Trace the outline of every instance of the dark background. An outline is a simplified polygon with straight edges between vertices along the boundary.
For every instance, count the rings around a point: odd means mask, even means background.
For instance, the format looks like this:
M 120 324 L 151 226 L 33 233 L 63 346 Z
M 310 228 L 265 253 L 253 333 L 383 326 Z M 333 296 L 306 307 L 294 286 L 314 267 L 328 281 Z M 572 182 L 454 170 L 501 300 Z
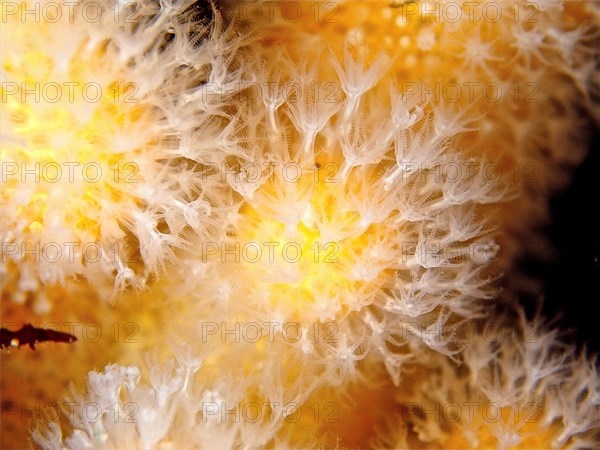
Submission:
M 591 140 L 588 155 L 582 165 L 574 172 L 572 182 L 568 188 L 551 199 L 552 223 L 545 229 L 556 257 L 554 262 L 527 262 L 525 271 L 529 271 L 543 280 L 545 298 L 542 309 L 546 317 L 553 318 L 559 315 L 557 325 L 562 329 L 568 331 L 567 340 L 583 345 L 594 352 L 600 352 L 600 219 L 594 217 L 594 212 L 599 212 L 600 206 L 600 133 L 596 130 Z

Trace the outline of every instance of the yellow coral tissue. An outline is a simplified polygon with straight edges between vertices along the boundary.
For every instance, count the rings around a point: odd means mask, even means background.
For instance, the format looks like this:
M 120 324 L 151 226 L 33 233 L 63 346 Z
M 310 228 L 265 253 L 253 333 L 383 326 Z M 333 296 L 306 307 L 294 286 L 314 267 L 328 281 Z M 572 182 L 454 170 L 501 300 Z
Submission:
M 577 180 L 577 167 L 588 167 L 600 124 L 600 4 L 594 0 L 212 0 L 1 0 L 1 55 L 0 332 L 0 447 L 56 449 L 256 449 L 261 448 L 410 449 L 590 449 L 600 447 L 600 376 L 592 336 L 578 336 L 547 307 L 548 281 L 524 262 L 551 264 L 555 243 L 545 230 L 557 218 L 552 200 Z M 583 290 L 583 269 L 578 279 L 563 278 L 570 289 L 557 310 L 566 309 L 579 296 L 592 316 L 600 293 Z M 568 222 L 593 222 L 598 196 L 589 190 L 578 197 L 586 206 Z M 598 266 L 599 239 L 586 236 Z

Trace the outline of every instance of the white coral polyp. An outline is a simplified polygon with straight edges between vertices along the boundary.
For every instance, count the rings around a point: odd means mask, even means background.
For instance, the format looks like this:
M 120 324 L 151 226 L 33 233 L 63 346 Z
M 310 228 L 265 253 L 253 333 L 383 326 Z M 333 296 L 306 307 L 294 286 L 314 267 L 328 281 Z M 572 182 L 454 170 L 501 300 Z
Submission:
M 491 271 L 500 251 L 490 213 L 494 205 L 513 197 L 514 191 L 505 179 L 486 179 L 486 160 L 464 157 L 456 141 L 464 133 L 477 127 L 477 118 L 445 106 L 421 105 L 412 98 L 400 96 L 379 80 L 388 62 L 375 61 L 369 70 L 346 54 L 345 70 L 333 59 L 320 61 L 321 71 L 330 66 L 331 78 L 316 80 L 314 70 L 285 73 L 295 86 L 279 106 L 263 101 L 251 102 L 239 118 L 250 143 L 238 147 L 242 154 L 221 168 L 220 176 L 228 182 L 237 205 L 214 241 L 195 239 L 190 252 L 203 262 L 203 276 L 191 280 L 185 267 L 167 284 L 166 295 L 189 305 L 189 296 L 198 301 L 192 308 L 199 320 L 221 322 L 223 317 L 234 317 L 241 326 L 258 323 L 265 338 L 265 323 L 277 323 L 276 335 L 286 341 L 316 373 L 324 373 L 336 384 L 369 352 L 381 353 L 397 382 L 401 365 L 408 358 L 397 355 L 420 342 L 452 356 L 462 347 L 456 341 L 461 320 L 479 316 L 483 300 L 494 297 Z M 352 91 L 353 111 L 347 118 L 348 109 L 311 90 L 321 85 L 342 87 L 358 76 L 343 77 L 343 70 L 358 71 L 357 66 L 370 71 L 369 83 Z M 297 340 L 285 335 L 286 326 L 309 330 L 335 325 L 335 338 L 329 341 L 302 332 Z M 280 76 L 261 75 L 267 82 L 276 83 Z M 318 361 L 326 361 L 330 369 L 318 369 Z M 186 283 L 185 296 L 178 287 Z M 433 327 L 437 338 L 429 339 Z M 375 332 L 384 323 L 384 333 Z M 290 60 L 282 67 L 294 67 Z
M 34 273 L 44 284 L 63 283 L 66 277 L 84 276 L 100 288 L 114 286 L 114 294 L 130 285 L 140 287 L 165 269 L 165 264 L 176 260 L 175 253 L 185 248 L 188 234 L 203 233 L 218 220 L 218 210 L 207 209 L 199 200 L 211 195 L 200 175 L 202 164 L 212 161 L 214 153 L 228 154 L 235 153 L 235 123 L 226 108 L 232 105 L 231 96 L 246 86 L 245 74 L 235 70 L 244 38 L 225 27 L 217 10 L 204 5 L 213 20 L 203 19 L 192 1 L 172 2 L 133 1 L 126 4 L 101 1 L 3 3 L 2 55 L 3 105 L 3 171 L 2 220 L 3 265 L 14 264 L 17 274 Z M 227 86 L 219 95 L 206 94 L 207 86 Z M 48 86 L 60 87 L 58 98 Z M 182 102 L 185 97 L 195 98 L 193 102 Z M 193 138 L 201 131 L 202 139 Z
M 490 319 L 472 335 L 472 339 L 464 351 L 461 365 L 454 364 L 439 354 L 431 353 L 422 356 L 422 363 L 429 369 L 423 383 L 409 392 L 399 392 L 396 397 L 399 404 L 415 408 L 423 414 L 413 411 L 387 430 L 379 445 L 396 448 L 406 446 L 403 436 L 397 441 L 392 440 L 409 422 L 421 440 L 446 448 L 549 448 L 576 449 L 596 447 L 600 429 L 598 393 L 600 389 L 600 379 L 596 366 L 597 361 L 576 353 L 575 348 L 559 340 L 556 331 L 548 328 L 538 316 L 529 322 L 521 310 L 517 310 L 518 317 Z
M 69 447 L 256 447 L 275 442 L 285 414 L 278 408 L 268 409 L 276 418 L 257 422 L 230 420 L 224 412 L 257 396 L 271 403 L 303 401 L 316 386 L 343 383 L 368 355 L 383 362 L 395 383 L 400 384 L 404 366 L 430 351 L 457 360 L 463 350 L 478 394 L 501 404 L 522 401 L 529 389 L 543 396 L 558 373 L 570 377 L 569 392 L 583 399 L 569 409 L 566 397 L 549 404 L 548 411 L 563 419 L 564 429 L 553 441 L 557 447 L 597 426 L 591 410 L 597 406 L 596 376 L 591 369 L 576 371 L 573 359 L 553 352 L 554 335 L 537 345 L 521 346 L 503 342 L 493 349 L 483 340 L 468 347 L 461 325 L 484 314 L 482 305 L 496 294 L 494 265 L 502 250 L 496 223 L 499 204 L 514 197 L 518 189 L 505 177 L 487 171 L 490 153 L 477 147 L 496 139 L 500 124 L 473 111 L 400 94 L 380 79 L 393 64 L 383 53 L 368 65 L 358 49 L 345 48 L 343 65 L 334 57 L 301 63 L 288 58 L 279 72 L 240 57 L 243 40 L 213 11 L 213 22 L 197 21 L 190 2 L 139 2 L 123 7 L 135 21 L 105 19 L 100 25 L 73 24 L 68 35 L 83 44 L 77 48 L 54 32 L 35 43 L 50 55 L 72 55 L 73 63 L 100 57 L 105 65 L 92 65 L 81 73 L 91 80 L 101 68 L 119 80 L 139 80 L 140 101 L 136 106 L 102 110 L 80 105 L 66 108 L 81 123 L 103 113 L 106 119 L 83 160 L 99 157 L 106 168 L 114 161 L 135 160 L 140 179 L 134 183 L 106 180 L 91 187 L 79 180 L 74 191 L 92 189 L 81 198 L 46 182 L 24 188 L 12 177 L 2 205 L 9 219 L 0 231 L 6 243 L 68 238 L 84 244 L 98 240 L 103 248 L 132 238 L 137 264 L 120 258 L 53 266 L 15 259 L 22 288 L 37 289 L 37 279 L 52 283 L 72 274 L 113 281 L 115 292 L 129 285 L 145 286 L 152 277 L 167 273 L 151 294 L 166 300 L 165 319 L 174 321 L 180 334 L 200 348 L 209 341 L 216 349 L 209 361 L 177 348 L 177 361 L 147 363 L 151 386 L 138 385 L 138 369 L 113 366 L 88 376 L 89 396 L 74 394 L 75 404 L 98 403 L 103 420 L 90 421 L 81 405 L 70 418 L 75 430 L 64 442 L 58 426 L 34 432 L 35 441 L 48 448 Z M 458 43 L 459 50 L 452 55 L 467 71 L 495 81 L 496 40 L 484 41 L 479 27 Z M 7 153 L 16 160 L 37 161 L 36 136 L 21 136 L 14 125 Z M 520 443 L 524 435 L 501 424 L 489 428 L 502 446 Z M 419 39 L 422 50 L 434 49 L 448 30 L 437 24 Z M 521 36 L 517 53 L 528 64 L 541 58 L 528 47 L 541 42 L 534 36 Z M 437 423 L 416 426 L 420 438 L 429 442 L 445 433 Z M 138 409 L 135 422 L 112 421 L 111 403 L 122 420 L 128 400 Z M 69 135 L 54 138 L 52 158 L 63 162 Z M 251 82 L 280 84 L 290 79 L 293 89 L 271 90 Z M 474 442 L 477 431 L 464 428 L 467 441 Z M 569 39 L 564 39 L 561 54 L 569 59 Z M 17 77 L 29 72 L 22 67 L 5 76 Z M 7 108 L 27 108 L 13 99 Z M 431 390 L 443 399 L 450 390 Z M 458 388 L 468 382 L 454 374 Z M 440 371 L 452 372 L 445 358 Z M 73 219 L 83 218 L 85 225 L 73 226 Z M 222 367 L 231 370 L 231 377 L 223 376 Z M 526 124 L 520 131 L 527 140 Z
M 89 372 L 86 395 L 75 391 L 61 404 L 68 405 L 63 411 L 73 428 L 69 436 L 63 436 L 60 426 L 54 422 L 39 425 L 32 433 L 33 440 L 43 448 L 52 449 L 101 448 L 105 449 L 194 448 L 257 448 L 270 444 L 285 445 L 285 439 L 277 435 L 287 416 L 303 403 L 303 396 L 285 400 L 276 380 L 272 383 L 265 380 L 260 396 L 251 396 L 253 386 L 257 386 L 255 376 L 230 378 L 223 376 L 213 382 L 200 371 L 196 374 L 190 373 L 187 359 L 193 360 L 194 373 L 199 367 L 199 359 L 192 356 L 189 345 L 180 345 L 175 350 L 177 362 L 171 359 L 161 364 L 154 356 L 148 358 L 147 367 L 151 384 L 140 383 L 140 369 L 134 366 L 107 365 L 103 372 Z

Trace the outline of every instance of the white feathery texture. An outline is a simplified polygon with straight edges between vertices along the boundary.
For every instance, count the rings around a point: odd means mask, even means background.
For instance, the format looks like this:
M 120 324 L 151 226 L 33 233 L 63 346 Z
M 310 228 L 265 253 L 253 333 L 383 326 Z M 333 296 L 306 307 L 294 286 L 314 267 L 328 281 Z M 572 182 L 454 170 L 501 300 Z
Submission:
M 186 257 L 179 269 L 174 269 L 164 293 L 176 301 L 196 300 L 193 316 L 220 323 L 222 317 L 234 317 L 240 324 L 275 322 L 281 330 L 289 324 L 302 329 L 297 342 L 287 341 L 315 371 L 330 373 L 330 382 L 340 382 L 369 351 L 379 352 L 397 381 L 404 351 L 412 340 L 423 340 L 449 356 L 460 351 L 460 323 L 482 315 L 482 302 L 494 296 L 492 267 L 500 249 L 494 238 L 496 231 L 487 211 L 515 194 L 504 180 L 492 181 L 483 175 L 484 160 L 466 160 L 453 142 L 468 127 L 459 114 L 441 124 L 440 118 L 451 116 L 447 108 L 414 104 L 414 99 L 398 99 L 398 93 L 373 79 L 353 96 L 328 102 L 314 92 L 322 86 L 341 86 L 335 71 L 318 81 L 305 65 L 287 77 L 295 82 L 283 101 L 250 102 L 240 116 L 246 135 L 259 137 L 254 141 L 264 147 L 248 146 L 222 177 L 227 179 L 241 208 L 229 217 L 217 241 L 196 240 L 192 245 L 192 257 Z M 336 336 L 328 342 L 315 336 L 314 330 L 329 326 Z M 341 69 L 337 64 L 323 58 L 318 66 Z M 364 64 L 347 55 L 345 65 Z M 393 118 L 387 118 L 386 109 L 393 103 Z M 435 343 L 428 336 L 433 333 L 440 337 Z M 353 111 L 345 124 L 348 107 Z M 189 277 L 190 269 L 199 276 Z M 286 254 L 285 246 L 295 249 Z
M 203 359 L 188 345 L 174 346 L 176 358 L 160 363 L 155 353 L 148 354 L 145 374 L 138 366 L 107 365 L 102 372 L 89 371 L 86 392 L 79 392 L 73 388 L 70 396 L 62 404 L 66 405 L 63 412 L 72 425 L 72 431 L 65 437 L 58 422 L 40 423 L 31 435 L 35 443 L 46 449 L 83 448 L 114 449 L 185 448 L 263 448 L 268 445 L 287 446 L 286 440 L 277 435 L 284 422 L 296 420 L 303 398 L 288 398 L 278 384 L 275 371 L 270 379 L 265 377 L 259 385 L 255 377 L 228 376 L 221 373 L 215 377 L 203 377 Z M 251 396 L 250 390 L 258 386 L 263 386 Z M 313 444 L 306 435 L 304 445 Z
M 399 407 L 379 414 L 387 426 L 377 434 L 373 446 L 383 448 L 412 448 L 408 433 L 433 447 L 462 448 L 544 448 L 581 449 L 595 447 L 600 429 L 600 380 L 594 360 L 558 340 L 556 333 L 537 317 L 529 322 L 521 312 L 519 318 L 489 320 L 471 329 L 472 335 L 459 364 L 422 345 L 413 349 L 421 356 L 406 363 L 409 368 L 398 387 L 386 388 Z M 71 423 L 72 431 L 65 437 L 58 422 L 38 423 L 31 436 L 38 445 L 51 449 L 74 448 L 253 448 L 269 446 L 300 448 L 318 445 L 317 425 L 307 429 L 297 422 L 315 403 L 309 396 L 318 383 L 303 391 L 285 385 L 286 374 L 281 371 L 276 356 L 264 364 L 254 364 L 253 374 L 242 376 L 240 371 L 224 375 L 221 367 L 233 361 L 221 360 L 219 366 L 212 366 L 213 350 L 196 352 L 198 346 L 172 345 L 176 358 L 161 362 L 154 353 L 147 354 L 145 370 L 132 366 L 108 365 L 103 372 L 89 372 L 86 393 L 73 390 L 64 403 L 64 413 Z M 371 380 L 381 367 L 372 359 L 356 375 L 354 382 L 366 389 L 376 389 Z M 329 399 L 340 403 L 344 392 Z M 245 365 L 244 352 L 239 351 L 240 365 Z M 300 371 L 295 378 L 310 378 Z M 300 425 L 301 436 L 292 431 Z
M 140 289 L 162 272 L 188 244 L 186 234 L 205 236 L 222 221 L 224 210 L 219 208 L 218 179 L 205 180 L 202 175 L 204 164 L 223 161 L 228 155 L 241 154 L 236 133 L 240 128 L 230 99 L 250 81 L 240 65 L 240 49 L 246 38 L 225 24 L 215 8 L 212 20 L 201 19 L 191 0 L 182 1 L 80 2 L 75 5 L 40 3 L 38 10 L 63 12 L 59 20 L 41 21 L 32 14 L 23 16 L 24 9 L 35 10 L 35 2 L 23 3 L 16 14 L 7 15 L 7 24 L 3 28 L 3 82 L 19 87 L 3 106 L 7 112 L 3 126 L 3 163 L 15 163 L 3 173 L 2 220 L 3 263 L 4 285 L 16 284 L 13 299 L 20 301 L 43 284 L 63 283 L 65 278 L 83 276 L 110 298 L 129 285 Z M 32 77 L 39 85 L 73 83 L 75 96 L 71 99 L 64 88 L 57 104 L 47 95 L 23 94 L 24 88 L 33 89 Z M 96 85 L 103 96 L 98 100 L 79 92 L 89 85 Z M 40 179 L 24 174 L 24 170 L 36 170 Z M 45 167 L 63 172 L 60 176 L 39 169 Z M 92 11 L 99 13 L 99 20 L 86 20 Z M 23 126 L 23 121 L 28 119 L 32 129 Z M 89 173 L 81 170 L 88 163 Z M 73 174 L 68 177 L 69 163 Z
M 91 195 L 74 200 L 59 185 L 7 183 L 19 196 L 3 196 L 2 242 L 98 241 L 110 256 L 110 245 L 132 239 L 139 263 L 110 259 L 93 264 L 52 264 L 15 260 L 21 292 L 36 291 L 38 282 L 60 282 L 64 277 L 82 275 L 96 283 L 108 280 L 113 298 L 126 286 L 147 287 L 166 304 L 164 320 L 180 324 L 179 337 L 201 348 L 208 338 L 217 350 L 209 358 L 178 354 L 178 362 L 148 362 L 151 387 L 138 383 L 138 369 L 115 365 L 89 376 L 89 400 L 102 405 L 103 419 L 95 423 L 80 410 L 71 420 L 76 432 L 64 441 L 58 425 L 34 432 L 35 441 L 48 448 L 181 446 L 254 447 L 272 443 L 285 416 L 278 410 L 274 422 L 223 421 L 213 424 L 198 412 L 204 402 L 224 398 L 228 404 L 247 401 L 255 395 L 270 402 L 302 402 L 317 385 L 338 385 L 358 372 L 358 363 L 368 355 L 383 362 L 395 383 L 401 385 L 404 364 L 418 361 L 428 349 L 444 360 L 465 358 L 469 367 L 498 363 L 512 384 L 486 376 L 486 366 L 472 372 L 480 396 L 521 401 L 525 387 L 544 394 L 565 375 L 570 383 L 563 392 L 580 393 L 582 400 L 574 406 L 559 396 L 548 411 L 564 420 L 564 433 L 555 437 L 556 446 L 593 429 L 597 396 L 586 393 L 598 379 L 588 363 L 579 371 L 575 360 L 553 354 L 554 336 L 546 334 L 533 346 L 501 342 L 491 356 L 484 340 L 469 347 L 463 324 L 485 315 L 485 304 L 496 295 L 496 263 L 501 252 L 498 210 L 519 192 L 508 172 L 497 178 L 486 171 L 487 165 L 510 153 L 516 132 L 506 133 L 506 142 L 498 144 L 499 129 L 521 130 L 547 119 L 506 114 L 514 100 L 507 92 L 496 106 L 460 112 L 457 106 L 406 96 L 381 78 L 395 66 L 383 53 L 372 59 L 347 46 L 342 59 L 330 54 L 301 63 L 272 48 L 256 50 L 255 59 L 243 53 L 244 39 L 214 11 L 212 22 L 195 21 L 189 2 L 133 2 L 133 25 L 106 15 L 102 24 L 62 24 L 33 44 L 60 61 L 76 53 L 83 62 L 103 54 L 97 69 L 138 85 L 140 102 L 112 125 L 117 133 L 98 132 L 97 138 L 107 150 L 102 164 L 134 160 L 139 167 L 139 183 L 104 182 L 90 187 L 81 180 L 74 190 L 93 189 Z M 456 73 L 496 80 L 496 41 L 477 41 L 488 30 L 481 27 L 464 37 L 455 53 Z M 578 89 L 552 94 L 554 78 L 527 67 L 537 55 L 521 45 L 519 57 L 531 56 L 512 68 L 520 81 L 540 74 L 541 107 L 572 108 Z M 539 50 L 568 62 L 558 72 L 580 74 L 586 55 L 598 56 L 585 44 L 591 39 L 586 33 L 564 40 L 560 57 L 543 40 Z M 47 211 L 35 227 L 18 212 L 43 190 Z M 523 132 L 516 159 L 543 161 L 534 137 Z M 558 4 L 543 2 L 544 22 L 531 28 L 540 34 L 548 24 L 560 24 Z M 36 161 L 26 150 L 35 144 L 10 135 L 17 144 L 10 148 L 16 161 Z M 437 22 L 432 26 L 439 42 L 450 40 L 461 25 Z M 125 415 L 125 398 L 139 407 L 137 424 L 113 419 Z M 517 25 L 505 20 L 498 24 L 502 39 L 511 42 Z M 249 329 L 260 332 L 257 341 L 247 334 L 222 334 L 223 330 Z M 89 121 L 94 111 L 69 111 L 74 118 Z M 454 389 L 467 381 L 457 378 L 455 383 L 443 380 L 444 389 Z M 492 429 L 503 446 L 514 438 Z M 71 221 L 82 216 L 93 225 L 78 227 Z M 278 55 L 281 67 L 270 66 L 271 52 Z M 560 123 L 571 130 L 572 114 Z M 594 93 L 586 78 L 582 91 Z M 94 65 L 87 76 L 97 81 Z M 223 366 L 231 371 L 230 379 L 222 375 Z M 61 162 L 71 154 L 53 156 Z M 529 35 L 527 45 L 540 40 Z M 437 388 L 432 395 L 449 393 Z M 83 405 L 88 397 L 75 397 Z
M 574 347 L 561 342 L 556 331 L 551 329 L 537 317 L 529 322 L 520 310 L 518 318 L 489 319 L 473 334 L 461 364 L 455 365 L 438 353 L 429 352 L 417 364 L 424 368 L 423 382 L 417 381 L 417 387 L 407 391 L 399 390 L 396 398 L 398 403 L 411 411 L 410 419 L 405 414 L 396 422 L 390 421 L 391 426 L 376 445 L 388 448 L 407 448 L 406 427 L 423 442 L 455 448 L 467 446 L 473 448 L 545 448 L 582 449 L 596 447 L 600 430 L 600 378 L 596 366 L 597 362 L 584 354 L 577 354 Z
M 487 0 L 480 2 L 400 2 L 395 9 L 383 4 L 346 1 L 336 2 L 331 18 L 333 22 L 314 23 L 314 16 L 304 16 L 300 24 L 286 20 L 284 8 L 258 23 L 260 36 L 282 35 L 287 49 L 298 59 L 322 46 L 345 47 L 342 57 L 337 58 L 335 70 L 342 75 L 341 87 L 347 98 L 341 120 L 346 127 L 359 117 L 350 117 L 353 112 L 359 114 L 360 94 L 371 86 L 373 76 L 385 68 L 397 83 L 401 94 L 413 93 L 417 100 L 428 99 L 438 107 L 438 114 L 451 121 L 463 115 L 463 128 L 476 129 L 476 133 L 466 133 L 457 140 L 465 155 L 486 156 L 488 175 L 504 174 L 521 194 L 506 205 L 501 219 L 506 242 L 512 244 L 503 248 L 501 265 L 508 268 L 513 259 L 524 252 L 547 256 L 549 245 L 536 227 L 549 220 L 547 203 L 549 195 L 565 186 L 573 170 L 584 159 L 589 131 L 598 121 L 598 102 L 600 98 L 600 78 L 598 74 L 600 5 L 596 2 Z M 380 60 L 368 68 L 363 62 L 382 48 L 394 55 L 394 62 Z M 423 163 L 430 156 L 418 146 L 402 150 L 414 162 Z M 343 146 L 347 164 L 353 164 L 354 152 L 348 151 L 361 135 L 356 134 Z M 365 158 L 376 155 L 376 151 L 363 153 L 360 138 L 357 147 Z M 359 55 L 354 63 L 349 61 L 349 51 Z
M 170 271 L 165 292 L 176 300 L 196 299 L 196 308 L 214 312 L 215 323 L 222 316 L 246 323 L 255 321 L 297 324 L 304 333 L 293 347 L 313 366 L 325 361 L 332 382 L 354 371 L 356 363 L 372 350 L 383 358 L 396 382 L 405 350 L 411 341 L 422 342 L 449 356 L 461 351 L 461 322 L 481 316 L 483 302 L 494 296 L 492 264 L 500 252 L 493 221 L 496 206 L 516 195 L 508 179 L 491 179 L 485 170 L 488 160 L 466 145 L 466 135 L 485 126 L 483 118 L 459 113 L 454 107 L 404 96 L 379 80 L 392 64 L 383 54 L 370 61 L 345 48 L 343 64 L 333 55 L 298 65 L 291 59 L 276 73 L 261 74 L 253 86 L 242 76 L 254 66 L 235 64 L 241 39 L 215 15 L 212 24 L 192 23 L 184 12 L 188 3 L 164 4 L 158 9 L 142 2 L 133 27 L 110 19 L 95 30 L 89 45 L 105 43 L 111 55 L 133 80 L 159 79 L 140 89 L 158 122 L 156 143 L 134 152 L 145 180 L 124 187 L 128 202 L 107 202 L 101 212 L 122 221 L 110 229 L 125 230 L 134 236 L 143 262 L 141 274 L 117 260 L 116 288 L 142 281 L 162 270 Z M 292 244 L 304 252 L 300 261 L 288 261 L 278 248 L 272 261 L 263 243 Z M 239 262 L 222 250 L 257 241 L 263 257 L 256 263 L 236 250 Z M 260 100 L 261 83 L 292 81 L 284 93 Z M 334 321 L 336 339 L 328 343 L 311 337 L 309 330 L 326 325 Z M 259 167 L 258 182 L 243 170 Z M 209 244 L 217 245 L 217 254 L 207 254 Z M 234 101 L 230 95 L 243 89 L 245 93 Z M 284 168 L 300 169 L 301 177 Z

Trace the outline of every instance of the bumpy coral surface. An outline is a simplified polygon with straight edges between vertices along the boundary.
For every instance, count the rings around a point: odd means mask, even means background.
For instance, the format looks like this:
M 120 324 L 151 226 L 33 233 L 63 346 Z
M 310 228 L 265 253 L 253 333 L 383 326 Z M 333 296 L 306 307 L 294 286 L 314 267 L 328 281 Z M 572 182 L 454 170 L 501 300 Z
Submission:
M 62 398 L 55 388 L 88 373 L 86 393 L 73 388 L 60 419 L 42 417 L 31 436 L 43 448 L 252 448 L 268 446 L 503 447 L 585 447 L 598 438 L 598 376 L 594 363 L 560 342 L 555 331 L 522 319 L 520 327 L 493 316 L 482 322 L 500 289 L 502 272 L 510 269 L 514 253 L 545 219 L 547 195 L 567 182 L 570 167 L 581 161 L 586 146 L 582 126 L 592 121 L 598 93 L 598 8 L 591 3 L 533 2 L 339 2 L 225 3 L 222 9 L 189 1 L 2 3 L 2 287 L 3 321 L 58 318 L 93 323 L 104 332 L 105 347 L 97 352 L 89 335 L 77 348 L 79 364 L 67 363 L 63 374 L 49 368 L 68 358 L 67 351 L 52 362 L 50 347 L 42 357 L 3 355 L 3 390 L 12 389 L 11 406 L 31 393 L 14 391 L 19 369 L 28 371 L 41 399 Z M 125 342 L 133 325 L 137 340 Z M 501 336 L 488 339 L 491 325 Z M 9 420 L 18 429 L 20 412 Z

